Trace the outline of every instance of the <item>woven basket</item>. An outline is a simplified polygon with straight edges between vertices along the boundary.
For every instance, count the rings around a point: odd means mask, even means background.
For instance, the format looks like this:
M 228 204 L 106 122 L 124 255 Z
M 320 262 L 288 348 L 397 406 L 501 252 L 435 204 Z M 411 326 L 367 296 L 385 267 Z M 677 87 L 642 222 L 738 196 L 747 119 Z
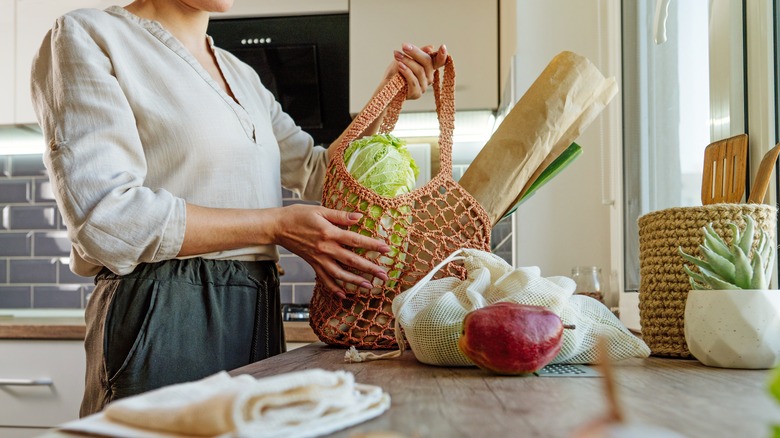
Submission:
M 672 208 L 649 213 L 639 218 L 640 278 L 639 308 L 642 336 L 654 355 L 659 356 L 688 358 L 692 357 L 687 347 L 684 332 L 684 313 L 688 292 L 691 288 L 688 276 L 682 268 L 687 263 L 678 252 L 679 246 L 688 254 L 701 257 L 698 247 L 703 241 L 702 227 L 711 222 L 713 229 L 728 242 L 733 236 L 726 223 L 731 221 L 743 230 L 745 225 L 742 215 L 751 215 L 756 223 L 756 241 L 762 229 L 774 237 L 776 228 L 776 207 L 763 204 L 713 204 L 704 206 Z

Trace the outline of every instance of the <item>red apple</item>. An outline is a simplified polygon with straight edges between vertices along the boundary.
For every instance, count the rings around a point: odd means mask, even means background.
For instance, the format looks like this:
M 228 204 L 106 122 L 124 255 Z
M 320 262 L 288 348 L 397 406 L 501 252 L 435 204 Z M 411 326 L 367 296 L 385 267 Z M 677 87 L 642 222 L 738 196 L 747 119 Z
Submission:
M 561 349 L 564 326 L 559 316 L 545 307 L 505 302 L 500 302 L 470 312 L 464 317 L 462 334 L 457 343 L 462 353 L 479 367 L 498 374 L 517 375 L 532 373 L 540 369 L 552 361 Z

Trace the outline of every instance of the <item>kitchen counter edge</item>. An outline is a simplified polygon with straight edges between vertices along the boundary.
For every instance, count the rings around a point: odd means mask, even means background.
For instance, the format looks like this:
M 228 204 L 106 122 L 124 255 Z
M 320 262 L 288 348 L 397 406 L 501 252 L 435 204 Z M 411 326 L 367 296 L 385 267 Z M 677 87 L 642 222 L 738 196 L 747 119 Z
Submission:
M 86 326 L 83 318 L 75 317 L 26 317 L 24 318 L 0 318 L 0 339 L 9 340 L 83 340 L 86 332 Z M 301 343 L 319 341 L 306 321 L 288 321 L 283 323 L 287 342 Z

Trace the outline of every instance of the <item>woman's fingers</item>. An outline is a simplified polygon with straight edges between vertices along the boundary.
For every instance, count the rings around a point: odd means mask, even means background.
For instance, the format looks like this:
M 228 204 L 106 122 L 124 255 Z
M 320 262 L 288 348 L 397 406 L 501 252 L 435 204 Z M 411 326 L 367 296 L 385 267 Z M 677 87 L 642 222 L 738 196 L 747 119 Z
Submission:
M 387 274 L 384 269 L 371 261 L 343 247 L 339 247 L 335 252 L 334 257 L 341 265 L 348 266 L 355 269 L 386 281 L 388 278 Z M 337 276 L 338 278 L 356 285 L 355 281 L 362 282 L 366 280 L 362 277 L 358 278 L 355 276 L 350 275 L 346 277 L 342 276 Z M 371 287 L 369 282 L 367 287 Z
M 338 229 L 333 236 L 333 241 L 336 245 L 331 246 L 325 251 L 326 255 L 339 263 L 338 269 L 330 269 L 332 275 L 338 279 L 354 284 L 359 285 L 366 280 L 362 277 L 352 274 L 346 271 L 340 273 L 340 265 L 351 267 L 358 271 L 366 273 L 384 280 L 388 279 L 387 275 L 384 269 L 370 260 L 357 254 L 349 248 L 359 249 L 382 254 L 389 252 L 391 248 L 383 241 L 354 232 L 346 230 Z M 371 287 L 369 282 L 367 287 Z
M 433 70 L 443 67 L 446 61 L 448 54 L 447 50 L 445 45 L 441 45 L 437 50 L 433 45 L 428 45 L 421 47 L 421 50 L 427 54 L 432 58 L 433 62 Z
M 334 228 L 332 238 L 340 244 L 355 248 L 360 248 L 372 251 L 376 251 L 383 253 L 390 251 L 390 247 L 382 241 L 347 230 L 339 228 Z M 323 217 L 331 223 L 335 225 L 346 226 L 357 224 L 363 215 L 357 212 L 348 212 L 325 208 L 323 208 Z
M 352 267 L 358 271 L 367 273 L 384 281 L 388 279 L 387 274 L 383 270 L 367 260 L 350 251 L 342 248 L 335 258 L 320 258 L 317 262 L 318 267 L 314 269 L 322 280 L 327 289 L 338 296 L 345 297 L 345 290 L 343 284 L 348 283 L 359 288 L 371 289 L 373 286 L 370 280 L 343 267 L 344 266 Z
M 406 57 L 403 62 L 416 76 L 419 84 L 424 91 L 428 86 L 433 80 L 433 74 L 434 70 L 432 57 L 420 48 L 410 44 L 406 43 L 402 47 L 403 53 Z
M 402 52 L 396 51 L 393 53 L 397 63 L 398 70 L 406 79 L 408 87 L 407 99 L 415 99 L 419 98 L 433 81 L 434 71 L 444 65 L 447 57 L 447 50 L 443 45 L 436 49 L 431 45 L 417 47 L 411 44 L 405 43 L 402 47 Z
M 427 87 L 427 83 L 425 84 L 421 83 L 420 75 L 425 73 L 420 73 L 420 67 L 410 58 L 405 55 L 401 52 L 395 51 L 394 53 L 399 73 L 403 75 L 406 80 L 408 89 L 407 98 L 411 99 L 415 99 L 419 98 Z
M 435 70 L 442 67 L 445 65 L 448 55 L 447 49 L 445 45 L 441 45 L 435 53 L 431 55 L 433 60 L 433 66 Z
M 338 297 L 343 299 L 346 298 L 346 294 L 343 288 L 329 275 L 320 267 L 315 268 L 315 272 L 319 281 L 320 281 L 327 291 Z
M 344 284 L 348 283 L 363 288 L 372 288 L 371 279 L 377 277 L 385 281 L 388 277 L 384 268 L 369 259 L 355 253 L 352 249 L 358 248 L 375 253 L 387 253 L 391 249 L 385 242 L 344 228 L 358 223 L 363 214 L 355 212 L 346 212 L 323 207 L 291 206 L 286 208 L 290 214 L 285 216 L 285 220 L 290 223 L 295 223 L 300 226 L 284 228 L 292 232 L 281 243 L 289 250 L 305 259 L 313 268 L 325 287 L 337 296 L 345 296 Z

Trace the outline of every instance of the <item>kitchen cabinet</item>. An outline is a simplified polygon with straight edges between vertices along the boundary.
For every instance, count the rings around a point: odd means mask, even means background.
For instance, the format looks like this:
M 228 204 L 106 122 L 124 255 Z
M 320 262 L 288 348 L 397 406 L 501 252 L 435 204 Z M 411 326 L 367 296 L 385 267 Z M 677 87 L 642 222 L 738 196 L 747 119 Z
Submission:
M 393 57 L 393 50 L 401 50 L 402 43 L 411 43 L 417 45 L 446 45 L 455 62 L 456 74 L 456 109 L 461 110 L 496 110 L 499 104 L 499 43 L 500 37 L 499 20 L 500 0 L 487 0 L 476 2 L 472 0 L 430 0 L 423 2 L 412 0 L 398 0 L 391 2 L 380 0 L 351 0 L 350 8 L 350 113 L 358 113 L 371 97 Z M 433 111 L 435 107 L 433 93 L 425 93 L 422 98 L 404 103 L 404 111 Z
M 110 0 L 16 0 L 16 20 L 15 24 L 16 32 L 15 61 L 15 98 L 14 119 L 12 123 L 21 124 L 29 124 L 37 122 L 33 109 L 30 93 L 30 84 L 32 60 L 37 52 L 45 35 L 51 28 L 56 18 L 72 10 L 82 8 L 96 8 L 103 9 L 117 3 Z
M 83 395 L 86 361 L 82 340 L 20 340 L 2 339 L 0 343 L 0 404 L 0 436 L 23 436 L 29 432 L 43 433 L 43 429 L 52 427 L 64 422 L 77 419 L 80 403 Z M 50 380 L 50 384 L 33 384 L 27 385 L 11 384 L 45 379 Z
M 211 14 L 216 18 L 250 17 L 265 16 L 281 16 L 304 15 L 342 13 L 348 12 L 349 6 L 348 0 L 265 0 L 261 1 L 253 0 L 235 0 L 233 5 L 228 12 Z

